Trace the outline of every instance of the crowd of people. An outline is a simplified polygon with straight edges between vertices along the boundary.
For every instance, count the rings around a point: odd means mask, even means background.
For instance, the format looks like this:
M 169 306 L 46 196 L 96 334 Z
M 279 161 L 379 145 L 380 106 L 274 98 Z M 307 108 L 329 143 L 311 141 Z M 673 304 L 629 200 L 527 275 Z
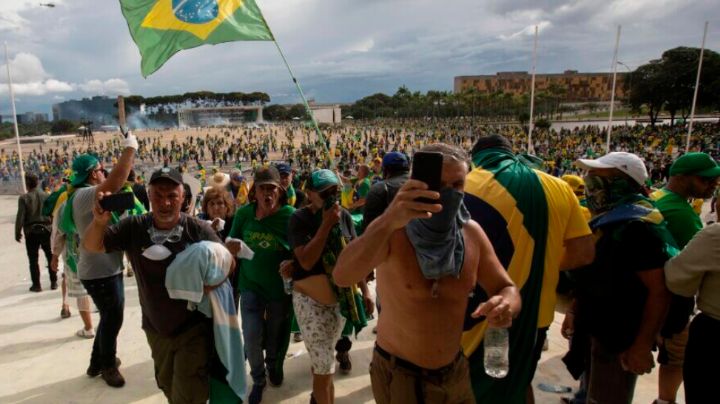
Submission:
M 338 363 L 341 373 L 350 372 L 352 339 L 377 314 L 377 338 L 370 368 L 373 395 L 378 403 L 534 402 L 532 380 L 557 307 L 559 283 L 572 300 L 560 332 L 571 341 L 563 362 L 580 383 L 571 403 L 631 403 L 637 377 L 654 368 L 653 348 L 659 347 L 658 404 L 674 403 L 683 380 L 688 404 L 712 398 L 712 374 L 702 371 L 720 359 L 714 338 L 720 336 L 719 268 L 709 253 L 720 223 L 705 227 L 694 202 L 713 198 L 720 172 L 714 157 L 720 140 L 720 123 L 696 125 L 690 153 L 681 153 L 685 132 L 681 127 L 616 127 L 610 154 L 605 152 L 605 133 L 598 126 L 535 132 L 529 153 L 526 134 L 520 128 L 480 126 L 461 119 L 441 121 L 386 121 L 327 129 L 323 138 L 305 127 L 225 128 L 168 139 L 161 132 L 115 138 L 90 146 L 66 142 L 53 149 L 34 151 L 25 159 L 28 192 L 20 197 L 15 240 L 25 236 L 34 293 L 42 290 L 37 251 L 45 250 L 52 289 L 63 286 L 62 318 L 71 316 L 66 295 L 76 298 L 83 325 L 77 336 L 95 339 L 86 373 L 118 388 L 125 384 L 116 355 L 118 333 L 123 323 L 125 266 L 136 277 L 142 310 L 142 326 L 152 353 L 157 384 L 171 403 L 261 402 L 266 385 L 282 386 L 287 349 L 292 333 L 307 346 L 313 377 L 310 403 L 334 403 L 333 377 Z M 485 367 L 483 338 L 492 329 L 509 329 L 509 371 L 498 379 Z M 416 151 L 438 156 L 437 185 L 410 178 Z M 19 159 L 1 150 L 0 161 L 8 172 Z M 116 209 L 112 203 L 117 192 L 131 193 L 130 202 Z M 94 303 L 101 317 L 95 333 L 89 313 Z M 189 190 L 188 177 L 200 182 L 200 193 Z M 377 283 L 374 301 L 367 285 Z

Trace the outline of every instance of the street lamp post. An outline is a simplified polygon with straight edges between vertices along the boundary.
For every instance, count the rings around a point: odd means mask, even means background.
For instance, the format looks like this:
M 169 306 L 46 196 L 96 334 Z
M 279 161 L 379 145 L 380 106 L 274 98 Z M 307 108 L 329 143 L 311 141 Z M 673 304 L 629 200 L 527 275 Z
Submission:
M 631 80 L 631 76 L 630 74 L 632 71 L 630 67 L 624 63 L 620 61 L 617 61 L 617 65 L 618 64 L 626 68 L 628 72 L 628 80 Z M 627 84 L 628 92 L 626 98 L 629 102 L 629 96 L 631 89 L 631 83 L 632 82 L 628 81 L 628 86 Z M 625 117 L 625 121 L 627 127 L 627 125 L 628 115 L 626 111 Z

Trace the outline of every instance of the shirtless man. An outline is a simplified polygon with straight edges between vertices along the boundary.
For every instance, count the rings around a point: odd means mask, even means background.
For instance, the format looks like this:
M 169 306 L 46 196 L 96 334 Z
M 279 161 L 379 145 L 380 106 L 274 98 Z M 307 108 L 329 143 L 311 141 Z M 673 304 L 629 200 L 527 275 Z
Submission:
M 429 191 L 425 183 L 415 180 L 407 180 L 385 212 L 366 229 L 364 234 L 348 245 L 339 257 L 333 275 L 337 286 L 348 286 L 361 280 L 376 267 L 378 293 L 383 296 L 383 313 L 378 322 L 378 336 L 370 370 L 374 396 L 378 404 L 416 402 L 439 403 L 474 403 L 467 361 L 459 349 L 468 296 L 476 283 L 481 285 L 490 298 L 475 309 L 473 317 L 486 316 L 491 327 L 509 327 L 522 306 L 517 289 L 498 260 L 486 235 L 477 223 L 469 219 L 462 203 L 462 192 L 469 166 L 467 154 L 459 148 L 443 144 L 425 146 L 422 150 L 443 153 L 442 192 Z M 441 244 L 455 246 L 439 261 L 421 257 L 440 256 L 445 248 L 427 245 L 429 234 L 417 229 L 419 222 L 436 234 L 438 222 L 450 224 L 447 236 Z M 415 201 L 421 197 L 439 200 L 436 205 Z

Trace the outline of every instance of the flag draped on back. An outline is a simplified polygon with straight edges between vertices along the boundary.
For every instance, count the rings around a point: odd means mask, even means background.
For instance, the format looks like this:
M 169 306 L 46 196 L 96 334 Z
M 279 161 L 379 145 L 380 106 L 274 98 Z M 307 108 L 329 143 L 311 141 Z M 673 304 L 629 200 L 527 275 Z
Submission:
M 233 41 L 268 41 L 275 40 L 255 0 L 120 0 L 122 12 L 127 21 L 132 36 L 140 51 L 142 57 L 141 68 L 143 76 L 146 77 L 156 71 L 171 57 L 179 51 L 207 44 L 215 44 Z
M 548 203 L 539 176 L 521 159 L 506 151 L 495 149 L 487 149 L 473 156 L 473 162 L 476 168 L 467 176 L 465 190 L 465 204 L 474 220 L 478 221 L 489 236 L 498 258 L 520 290 L 523 306 L 510 331 L 509 374 L 503 379 L 493 379 L 485 374 L 483 363 L 483 352 L 482 340 L 488 322 L 473 319 L 468 315 L 488 296 L 478 285 L 469 302 L 462 342 L 462 347 L 470 362 L 472 384 L 477 402 L 525 403 L 525 387 L 530 384 L 533 368 L 531 359 L 536 336 L 545 258 L 548 223 Z

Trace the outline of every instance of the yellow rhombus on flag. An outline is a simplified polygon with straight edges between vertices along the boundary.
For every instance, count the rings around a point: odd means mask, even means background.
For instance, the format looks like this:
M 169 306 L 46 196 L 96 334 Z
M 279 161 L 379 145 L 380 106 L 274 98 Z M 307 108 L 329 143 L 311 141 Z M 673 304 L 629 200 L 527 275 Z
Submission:
M 171 57 L 179 51 L 207 44 L 216 44 L 225 42 L 250 40 L 269 41 L 274 40 L 273 36 L 254 0 L 120 0 L 122 12 L 127 21 L 132 36 L 142 55 L 141 70 L 145 78 L 157 70 Z

